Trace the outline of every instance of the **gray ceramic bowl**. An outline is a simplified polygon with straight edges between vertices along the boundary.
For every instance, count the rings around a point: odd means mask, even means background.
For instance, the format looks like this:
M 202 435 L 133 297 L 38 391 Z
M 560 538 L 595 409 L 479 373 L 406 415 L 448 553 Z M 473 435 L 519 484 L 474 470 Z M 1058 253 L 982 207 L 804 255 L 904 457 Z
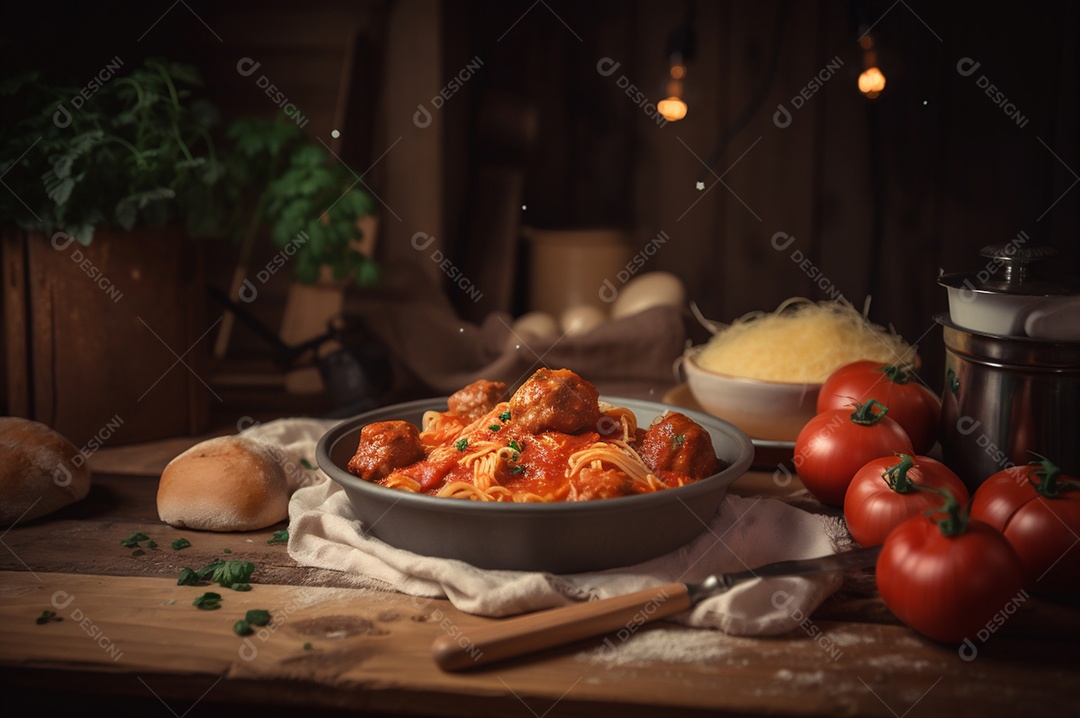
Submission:
M 633 565 L 678 549 L 703 532 L 731 483 L 745 473 L 754 459 L 754 447 L 748 436 L 734 425 L 706 414 L 655 402 L 604 396 L 600 400 L 631 409 L 641 426 L 649 426 L 655 417 L 668 410 L 680 411 L 704 427 L 711 435 L 717 456 L 726 461 L 727 469 L 692 484 L 649 494 L 581 502 L 535 503 L 493 503 L 435 497 L 391 489 L 360 479 L 345 468 L 358 445 L 361 428 L 372 422 L 403 419 L 419 426 L 425 410 L 446 411 L 446 398 L 416 401 L 377 409 L 339 424 L 324 435 L 317 445 L 317 460 L 321 469 L 343 487 L 364 530 L 387 544 L 419 554 L 461 560 L 480 568 L 575 573 Z

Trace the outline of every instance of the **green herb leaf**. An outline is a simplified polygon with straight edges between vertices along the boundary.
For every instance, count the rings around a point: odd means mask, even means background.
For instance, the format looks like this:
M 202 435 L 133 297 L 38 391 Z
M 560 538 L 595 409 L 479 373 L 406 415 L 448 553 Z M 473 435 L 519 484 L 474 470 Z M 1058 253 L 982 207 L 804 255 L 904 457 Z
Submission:
M 129 548 L 138 546 L 141 541 L 149 540 L 149 537 L 145 533 L 139 532 L 135 532 L 128 537 L 120 541 L 121 545 Z
M 140 556 L 145 555 L 146 552 L 142 549 L 140 548 L 133 551 L 132 556 L 136 557 Z
M 219 559 L 216 559 L 197 571 L 197 576 L 200 581 L 212 580 L 211 577 L 219 566 L 220 566 L 225 562 Z
M 231 549 L 227 548 L 226 548 L 222 551 L 226 554 L 230 554 L 232 553 Z
M 244 582 L 246 583 L 236 583 L 231 586 L 232 590 L 242 592 L 246 592 L 252 590 L 251 584 Z
M 306 458 L 301 458 L 300 462 L 303 467 L 308 470 L 315 470 L 317 467 L 310 463 Z
M 184 538 L 180 538 L 175 540 L 171 543 L 172 550 L 181 550 L 189 547 L 192 545 L 188 539 Z
M 247 584 L 255 568 L 253 563 L 246 561 L 235 561 L 231 560 L 217 563 L 210 577 L 211 582 L 217 583 L 225 588 L 231 588 L 235 585 Z M 251 590 L 249 588 L 236 590 Z
M 157 542 L 151 539 L 146 545 L 146 547 L 150 549 L 154 549 L 158 548 L 158 546 Z
M 685 440 L 685 436 L 681 434 L 674 437 L 674 443 L 676 446 L 680 446 L 684 444 Z
M 193 602 L 193 605 L 198 608 L 204 610 L 215 610 L 220 608 L 221 596 L 220 594 L 212 592 L 207 592 L 197 597 Z
M 197 572 L 190 568 L 183 568 L 176 584 L 180 586 L 193 585 L 198 585 L 200 581 Z
M 515 439 L 511 439 L 508 444 L 508 448 L 509 448 L 515 452 L 519 452 L 524 451 L 522 447 Z
M 517 475 L 524 474 L 526 471 L 526 466 L 518 464 L 512 467 L 509 472 L 510 474 Z
M 271 620 L 271 615 L 267 610 L 259 609 L 248 610 L 244 619 L 252 625 L 259 626 L 264 626 L 269 624 Z
M 288 529 L 284 529 L 275 531 L 272 537 L 266 541 L 268 544 L 287 543 L 289 539 L 289 534 Z
M 44 610 L 40 616 L 35 619 L 36 624 L 41 625 L 53 621 L 58 622 L 62 620 L 62 618 L 57 616 L 54 611 Z
M 510 411 L 504 411 L 498 417 L 501 421 L 506 422 L 510 420 L 511 416 Z
M 494 432 L 498 432 L 502 427 L 502 425 L 497 424 L 493 424 L 488 427 L 490 431 Z
M 455 448 L 460 452 L 464 452 L 468 445 L 468 438 L 460 438 L 455 444 Z
M 244 636 L 250 635 L 254 633 L 254 631 L 247 620 L 242 619 L 235 622 L 233 626 L 233 630 L 237 635 Z
M 313 646 L 314 645 L 310 642 L 306 642 L 303 646 L 303 650 L 312 650 Z

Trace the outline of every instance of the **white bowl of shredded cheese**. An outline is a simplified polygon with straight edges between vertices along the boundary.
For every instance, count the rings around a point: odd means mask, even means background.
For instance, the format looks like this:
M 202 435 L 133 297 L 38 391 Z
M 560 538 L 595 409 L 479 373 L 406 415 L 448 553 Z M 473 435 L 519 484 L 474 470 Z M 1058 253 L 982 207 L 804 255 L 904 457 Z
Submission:
M 894 332 L 875 325 L 846 302 L 817 302 L 793 297 L 772 313 L 754 312 L 724 327 L 711 326 L 715 335 L 705 344 L 690 348 L 683 357 L 683 365 L 691 395 L 708 412 L 735 424 L 753 438 L 776 441 L 794 441 L 803 425 L 814 416 L 819 388 L 834 371 L 847 364 L 862 360 L 918 366 L 919 361 L 914 349 Z
M 795 441 L 800 429 L 815 415 L 817 399 L 821 384 L 768 381 L 720 374 L 700 367 L 693 355 L 686 357 L 684 364 L 688 386 L 695 400 L 709 413 L 733 423 L 753 438 L 772 441 Z

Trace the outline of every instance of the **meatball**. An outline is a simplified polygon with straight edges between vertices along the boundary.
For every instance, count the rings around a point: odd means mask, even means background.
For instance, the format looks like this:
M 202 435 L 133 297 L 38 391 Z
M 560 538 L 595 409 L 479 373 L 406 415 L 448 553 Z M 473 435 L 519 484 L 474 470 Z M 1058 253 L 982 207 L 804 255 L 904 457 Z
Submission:
M 448 406 L 449 412 L 470 422 L 480 418 L 492 410 L 504 396 L 506 392 L 506 383 L 480 380 L 470 384 L 451 395 L 448 400 Z
M 669 412 L 659 421 L 647 429 L 641 442 L 639 453 L 646 465 L 654 472 L 669 471 L 686 475 L 696 480 L 715 474 L 723 468 L 723 463 L 716 457 L 710 435 L 705 429 L 683 414 L 676 412 Z
M 358 448 L 348 465 L 348 471 L 366 480 L 373 481 L 384 478 L 394 470 L 410 465 L 424 458 L 425 454 L 416 426 L 406 421 L 384 421 L 370 424 L 362 428 Z
M 510 400 L 511 418 L 523 431 L 534 434 L 549 431 L 573 434 L 586 430 L 596 430 L 601 417 L 599 406 L 599 395 L 595 387 L 573 372 L 565 369 L 554 370 L 543 368 L 534 373 L 514 394 Z

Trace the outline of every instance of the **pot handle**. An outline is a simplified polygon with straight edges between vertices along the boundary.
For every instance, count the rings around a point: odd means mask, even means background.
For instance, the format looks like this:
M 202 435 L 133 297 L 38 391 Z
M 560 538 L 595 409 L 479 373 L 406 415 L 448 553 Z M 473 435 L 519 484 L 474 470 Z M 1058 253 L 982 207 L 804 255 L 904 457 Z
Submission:
M 471 631 L 464 631 L 439 637 L 432 645 L 433 659 L 445 671 L 458 671 L 611 632 L 630 626 L 634 627 L 687 610 L 692 606 L 686 583 L 673 583 L 607 599 L 590 601 L 547 610 L 483 625 Z
M 1039 339 L 1069 341 L 1080 340 L 1080 297 L 1072 297 L 1065 300 L 1042 304 L 1029 312 L 1024 322 L 1025 333 L 1030 337 Z

